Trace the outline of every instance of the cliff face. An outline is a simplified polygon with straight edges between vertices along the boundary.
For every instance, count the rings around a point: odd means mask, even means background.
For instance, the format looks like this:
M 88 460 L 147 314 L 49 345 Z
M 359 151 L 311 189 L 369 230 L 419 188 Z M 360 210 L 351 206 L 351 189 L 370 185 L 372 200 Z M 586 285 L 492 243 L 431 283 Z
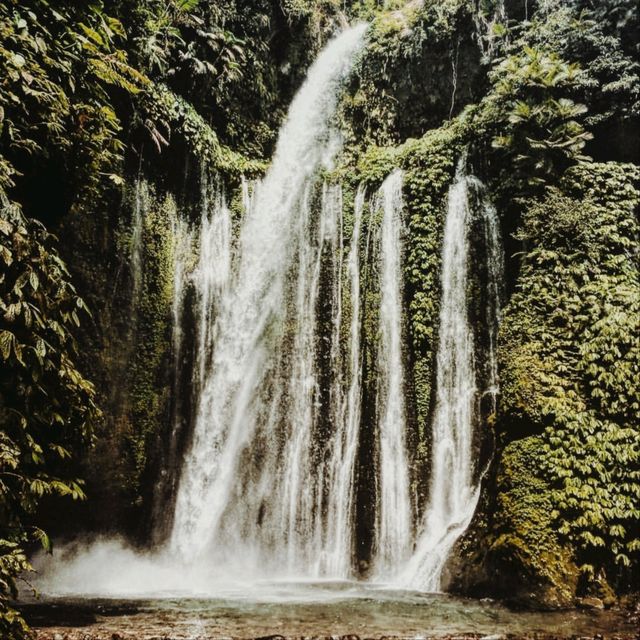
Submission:
M 195 223 L 201 215 L 207 175 L 216 173 L 229 194 L 238 193 L 241 176 L 259 176 L 270 156 L 283 114 L 317 49 L 344 17 L 372 19 L 369 42 L 342 100 L 339 116 L 346 146 L 330 179 L 342 181 L 349 211 L 359 182 L 375 188 L 394 167 L 403 167 L 406 214 L 405 293 L 412 484 L 421 504 L 427 496 L 440 290 L 440 256 L 447 192 L 463 152 L 500 214 L 506 259 L 503 311 L 498 347 L 501 393 L 496 413 L 486 411 L 478 456 L 487 467 L 477 516 L 459 543 L 448 570 L 450 587 L 464 593 L 501 596 L 543 606 L 566 606 L 589 594 L 608 601 L 630 589 L 639 567 L 640 433 L 640 284 L 638 249 L 640 91 L 639 12 L 633 3 L 622 0 L 523 3 L 459 0 L 400 3 L 297 1 L 168 2 L 122 0 L 105 20 L 103 9 L 77 9 L 72 2 L 59 12 L 37 0 L 5 3 L 1 11 L 0 54 L 10 73 L 0 89 L 0 188 L 30 216 L 41 220 L 59 237 L 57 247 L 92 315 L 76 329 L 78 369 L 96 385 L 96 401 L 104 413 L 95 428 L 95 447 L 76 456 L 73 464 L 86 479 L 89 501 L 66 512 L 46 500 L 40 513 L 53 533 L 71 535 L 80 530 L 124 532 L 143 544 L 158 530 L 152 514 L 155 499 L 171 500 L 179 456 L 189 437 L 190 387 L 175 378 L 172 329 L 176 220 Z M 193 320 L 186 319 L 181 368 L 193 364 Z M 168 452 L 177 401 L 184 419 L 173 453 Z M 58 52 L 54 40 L 74 45 Z M 238 217 L 238 195 L 229 204 Z

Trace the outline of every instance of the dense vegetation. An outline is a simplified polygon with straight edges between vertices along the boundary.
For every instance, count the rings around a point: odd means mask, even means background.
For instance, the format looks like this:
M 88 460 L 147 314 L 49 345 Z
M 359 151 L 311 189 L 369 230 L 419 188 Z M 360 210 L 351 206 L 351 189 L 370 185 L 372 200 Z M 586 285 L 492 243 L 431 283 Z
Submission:
M 486 184 L 501 215 L 507 255 L 507 289 L 500 340 L 501 402 L 490 422 L 496 444 L 479 511 L 451 569 L 451 586 L 469 593 L 504 596 L 550 606 L 574 604 L 576 596 L 595 595 L 608 604 L 631 590 L 640 565 L 640 269 L 638 247 L 640 182 L 640 9 L 631 0 L 393 2 L 318 0 L 118 0 L 112 3 L 35 0 L 5 0 L 0 7 L 0 377 L 0 635 L 19 638 L 29 631 L 8 603 L 34 543 L 50 544 L 42 527 L 60 535 L 83 529 L 122 531 L 141 543 L 149 539 L 155 466 L 162 457 L 172 399 L 168 362 L 172 275 L 167 269 L 176 205 L 189 212 L 199 206 L 192 194 L 203 170 L 216 169 L 228 184 L 237 185 L 239 176 L 259 173 L 270 156 L 282 117 L 314 54 L 345 16 L 373 21 L 368 44 L 338 113 L 347 143 L 336 174 L 347 184 L 378 184 L 394 166 L 404 167 L 408 231 L 406 290 L 416 438 L 415 469 L 426 465 L 438 315 L 440 246 L 447 191 L 463 149 Z M 131 221 L 141 197 L 147 198 L 141 273 L 131 261 Z M 62 505 L 55 495 L 82 500 L 86 491 L 95 508 Z M 132 307 L 132 289 L 142 302 Z

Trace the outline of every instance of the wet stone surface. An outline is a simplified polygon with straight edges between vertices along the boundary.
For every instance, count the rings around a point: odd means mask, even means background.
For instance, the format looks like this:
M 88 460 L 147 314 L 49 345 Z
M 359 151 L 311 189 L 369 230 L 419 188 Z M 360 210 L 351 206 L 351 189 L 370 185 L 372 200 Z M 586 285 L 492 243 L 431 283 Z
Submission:
M 328 638 L 344 640 L 360 640 L 376 638 L 411 638 L 416 640 L 525 638 L 538 640 L 586 638 L 640 640 L 639 628 L 621 612 L 596 610 L 573 610 L 549 612 L 513 611 L 496 602 L 463 599 L 442 595 L 406 593 L 351 594 L 348 598 L 338 591 L 333 596 L 324 592 L 321 599 L 312 599 L 313 593 L 303 594 L 295 601 L 279 599 L 214 599 L 170 598 L 147 600 L 56 598 L 21 603 L 21 608 L 29 623 L 36 629 L 38 640 L 202 640 L 231 638 L 279 640 L 283 638 Z

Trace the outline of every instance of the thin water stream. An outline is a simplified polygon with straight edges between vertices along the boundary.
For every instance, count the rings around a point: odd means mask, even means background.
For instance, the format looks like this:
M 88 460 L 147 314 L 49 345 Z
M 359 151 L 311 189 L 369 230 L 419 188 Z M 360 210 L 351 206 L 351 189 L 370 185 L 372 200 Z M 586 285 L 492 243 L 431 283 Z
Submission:
M 373 574 L 376 580 L 386 580 L 406 561 L 411 552 L 413 527 L 409 489 L 408 457 L 406 447 L 406 435 L 407 425 L 404 395 L 404 359 L 402 341 L 403 312 L 402 259 L 402 187 L 403 175 L 400 170 L 395 170 L 385 179 L 372 205 L 374 213 L 381 209 L 382 217 L 379 231 L 380 239 L 380 288 L 378 365 L 379 375 L 377 398 L 378 430 L 380 461 L 376 530 L 374 543 Z
M 428 503 L 413 556 L 400 573 L 399 583 L 406 587 L 434 591 L 441 590 L 441 576 L 453 546 L 467 528 L 474 514 L 480 494 L 481 471 L 478 467 L 478 453 L 474 447 L 476 431 L 481 425 L 480 399 L 487 393 L 491 395 L 495 406 L 498 384 L 495 339 L 499 317 L 499 293 L 502 281 L 502 254 L 496 210 L 486 198 L 482 198 L 478 210 L 474 210 L 474 190 L 480 194 L 483 186 L 475 177 L 467 175 L 464 156 L 460 161 L 455 181 L 449 191 L 442 252 L 442 293 L 440 309 L 439 340 L 436 369 L 436 402 L 432 428 L 432 461 Z M 485 311 L 488 339 L 486 380 L 482 380 L 478 360 L 477 330 L 470 321 L 468 296 L 471 264 L 471 223 L 473 215 L 479 215 L 485 232 L 487 287 L 487 307 Z

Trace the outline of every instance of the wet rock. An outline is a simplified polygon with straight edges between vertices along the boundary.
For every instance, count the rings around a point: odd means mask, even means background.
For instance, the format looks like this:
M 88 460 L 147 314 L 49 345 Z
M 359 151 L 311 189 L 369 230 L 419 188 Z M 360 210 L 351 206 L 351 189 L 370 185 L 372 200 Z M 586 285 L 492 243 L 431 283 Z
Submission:
M 577 604 L 579 608 L 586 609 L 604 609 L 605 607 L 604 602 L 600 598 L 594 597 L 583 597 L 578 600 Z

